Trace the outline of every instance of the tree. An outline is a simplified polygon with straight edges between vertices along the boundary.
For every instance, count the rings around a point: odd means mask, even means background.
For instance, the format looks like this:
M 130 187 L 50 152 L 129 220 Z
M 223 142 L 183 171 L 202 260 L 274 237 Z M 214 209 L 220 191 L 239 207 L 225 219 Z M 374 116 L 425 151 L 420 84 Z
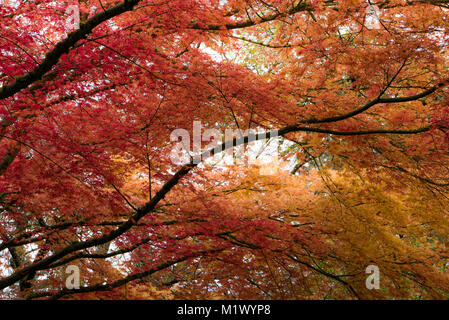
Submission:
M 282 299 L 321 298 L 441 298 L 449 296 L 447 267 L 448 249 L 448 117 L 447 0 L 338 1 L 226 0 L 25 1 L 3 1 L 1 5 L 0 62 L 0 264 L 3 298 L 93 298 L 102 292 L 103 298 L 253 298 Z M 282 162 L 270 175 L 263 174 L 264 163 L 226 165 L 192 159 L 180 165 L 173 162 L 173 130 L 183 129 L 195 137 L 194 123 L 200 121 L 205 129 L 234 130 L 237 135 L 210 152 L 217 157 L 255 140 L 270 141 L 276 136 Z M 368 290 L 365 285 L 367 265 L 380 267 L 382 290 Z M 79 290 L 65 288 L 66 266 L 78 265 L 82 278 Z M 259 130 L 257 135 L 243 132 L 250 129 Z M 208 151 L 208 141 L 203 141 L 202 150 Z

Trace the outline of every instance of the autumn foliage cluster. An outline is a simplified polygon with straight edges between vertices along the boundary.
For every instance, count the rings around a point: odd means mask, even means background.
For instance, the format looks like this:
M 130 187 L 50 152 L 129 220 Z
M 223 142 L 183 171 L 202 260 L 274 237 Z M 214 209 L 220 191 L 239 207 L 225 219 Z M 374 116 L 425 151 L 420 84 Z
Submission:
M 42 1 L 38 0 L 0 0 L 0 298 L 7 299 L 449 299 L 449 2 L 445 0 L 89 0 Z M 177 165 L 171 159 L 173 130 L 182 128 L 192 133 L 193 121 L 201 121 L 203 129 L 279 131 L 279 138 L 260 141 L 278 149 L 279 161 L 262 161 L 245 166 L 245 141 L 230 150 L 234 164 L 210 161 Z M 375 264 L 380 270 L 380 289 L 368 289 L 366 267 Z M 67 266 L 72 265 L 80 269 L 80 287 L 66 288 Z

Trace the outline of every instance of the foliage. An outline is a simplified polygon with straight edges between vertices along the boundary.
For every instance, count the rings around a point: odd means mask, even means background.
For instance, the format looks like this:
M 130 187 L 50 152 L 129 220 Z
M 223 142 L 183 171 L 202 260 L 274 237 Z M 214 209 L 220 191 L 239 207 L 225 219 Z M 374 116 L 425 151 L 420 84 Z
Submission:
M 2 298 L 125 299 L 448 299 L 449 170 L 448 55 L 449 25 L 447 0 L 381 0 L 373 4 L 379 8 L 379 23 L 375 29 L 366 26 L 368 2 L 360 0 L 245 0 L 141 0 L 63 1 L 13 0 L 0 2 L 0 266 Z M 178 166 L 169 159 L 175 142 L 170 140 L 171 131 L 181 128 L 191 132 L 193 121 L 201 121 L 204 129 L 277 130 L 282 137 L 280 164 L 218 165 L 208 162 Z M 381 290 L 368 290 L 365 285 L 367 265 L 378 265 L 381 276 Z M 73 264 L 81 269 L 81 288 L 66 289 L 66 266 Z M 80 25 L 69 31 L 67 6 L 79 7 Z M 274 171 L 268 176 L 262 168 Z

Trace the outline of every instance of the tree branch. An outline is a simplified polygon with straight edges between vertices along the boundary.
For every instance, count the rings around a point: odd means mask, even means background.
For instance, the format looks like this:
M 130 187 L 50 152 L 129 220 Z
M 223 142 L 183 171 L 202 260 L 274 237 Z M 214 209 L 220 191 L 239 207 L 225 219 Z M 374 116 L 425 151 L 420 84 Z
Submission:
M 80 25 L 80 28 L 75 31 L 70 33 L 65 39 L 58 43 L 56 45 L 52 50 L 47 53 L 45 59 L 31 71 L 20 77 L 14 82 L 0 88 L 0 100 L 8 98 L 42 78 L 58 61 L 63 54 L 69 53 L 73 46 L 80 40 L 86 37 L 96 27 L 102 23 L 114 17 L 131 10 L 141 1 L 139 0 L 126 0 L 119 4 L 97 14 L 85 22 L 86 23 Z

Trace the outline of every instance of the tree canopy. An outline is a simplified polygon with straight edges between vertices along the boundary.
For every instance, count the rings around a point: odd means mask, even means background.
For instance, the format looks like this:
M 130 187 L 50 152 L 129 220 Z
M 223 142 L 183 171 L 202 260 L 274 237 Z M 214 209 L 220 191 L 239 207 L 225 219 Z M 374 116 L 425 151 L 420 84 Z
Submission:
M 441 299 L 449 297 L 449 55 L 449 1 L 445 0 L 123 0 L 82 0 L 76 1 L 0 0 L 0 290 L 2 299 L 382 299 Z M 189 160 L 181 164 L 173 162 L 173 151 L 178 142 L 170 137 L 175 130 L 184 129 L 192 139 L 196 134 L 194 124 L 200 122 L 202 133 L 209 129 L 221 132 L 222 152 L 212 151 L 213 159 Z M 247 134 L 251 129 L 263 134 L 253 135 L 276 161 L 248 161 L 252 142 Z M 380 289 L 368 289 L 365 282 L 369 264 L 379 267 Z M 78 266 L 81 284 L 75 288 L 66 287 L 67 266 Z M 212 148 L 203 133 L 201 153 Z M 237 134 L 228 141 L 224 130 L 233 130 Z

